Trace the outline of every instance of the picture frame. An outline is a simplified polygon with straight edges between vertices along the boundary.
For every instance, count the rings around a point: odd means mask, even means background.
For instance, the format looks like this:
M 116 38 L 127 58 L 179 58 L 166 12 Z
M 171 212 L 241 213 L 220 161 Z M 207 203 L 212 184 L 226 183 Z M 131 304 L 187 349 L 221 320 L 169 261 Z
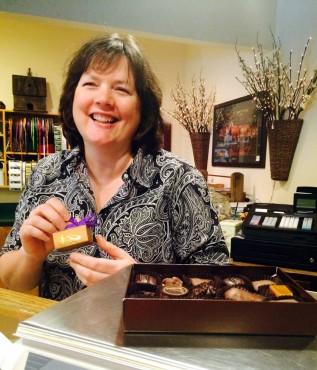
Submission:
M 267 132 L 263 112 L 257 108 L 255 103 L 251 95 L 247 95 L 227 102 L 215 105 L 214 111 L 212 149 L 212 166 L 231 167 L 261 168 L 265 168 L 266 156 Z

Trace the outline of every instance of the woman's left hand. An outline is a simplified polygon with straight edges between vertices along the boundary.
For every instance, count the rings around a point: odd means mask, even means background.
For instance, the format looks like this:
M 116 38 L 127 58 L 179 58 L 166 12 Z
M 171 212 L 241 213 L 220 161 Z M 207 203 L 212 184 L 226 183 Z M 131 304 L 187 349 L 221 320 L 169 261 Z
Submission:
M 84 285 L 89 286 L 109 276 L 127 266 L 137 262 L 128 254 L 128 253 L 104 239 L 102 236 L 98 235 L 96 239 L 98 246 L 106 252 L 112 257 L 112 259 L 91 257 L 77 252 L 71 253 L 69 259 L 69 264 L 75 271 L 78 277 Z

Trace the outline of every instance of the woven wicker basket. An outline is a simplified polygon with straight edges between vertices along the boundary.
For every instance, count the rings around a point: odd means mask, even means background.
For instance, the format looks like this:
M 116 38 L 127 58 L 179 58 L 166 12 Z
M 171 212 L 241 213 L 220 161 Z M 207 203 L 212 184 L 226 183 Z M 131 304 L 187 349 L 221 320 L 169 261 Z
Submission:
M 293 159 L 303 123 L 303 119 L 298 119 L 296 120 L 280 120 L 274 121 L 273 126 L 269 124 L 268 129 L 269 148 L 270 156 L 271 178 L 278 181 L 287 181 L 288 179 Z
M 210 133 L 206 132 L 191 132 L 190 137 L 192 145 L 195 164 L 196 168 L 199 169 L 204 175 L 206 179 L 207 173 L 207 167 L 209 151 Z

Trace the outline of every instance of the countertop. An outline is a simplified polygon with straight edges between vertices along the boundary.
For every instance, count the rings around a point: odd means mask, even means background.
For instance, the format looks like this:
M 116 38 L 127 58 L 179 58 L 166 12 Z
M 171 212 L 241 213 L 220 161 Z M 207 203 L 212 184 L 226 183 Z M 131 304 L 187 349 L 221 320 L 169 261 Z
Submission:
M 20 322 L 49 307 L 50 307 L 58 302 L 38 297 L 30 294 L 22 293 L 13 291 L 6 289 L 0 288 L 0 330 L 5 336 L 14 341 L 17 338 L 13 335 L 15 332 L 17 327 Z
M 58 350 L 59 355 L 63 355 L 66 362 L 79 356 L 95 369 L 165 369 L 240 369 L 247 370 L 255 369 L 259 370 L 274 369 L 310 369 L 317 368 L 317 341 L 315 336 L 287 336 L 195 334 L 176 334 L 172 333 L 160 334 L 143 333 L 137 334 L 125 334 L 123 329 L 122 314 L 122 300 L 125 294 L 130 269 L 124 269 L 104 280 L 80 292 L 50 308 L 24 321 L 19 327 L 18 333 L 23 344 L 35 350 L 53 354 Z

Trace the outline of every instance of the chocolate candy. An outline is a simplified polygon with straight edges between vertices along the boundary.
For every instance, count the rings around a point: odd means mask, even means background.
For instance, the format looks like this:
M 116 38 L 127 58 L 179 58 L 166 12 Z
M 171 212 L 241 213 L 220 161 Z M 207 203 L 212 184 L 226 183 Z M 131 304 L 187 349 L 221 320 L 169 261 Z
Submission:
M 163 286 L 162 289 L 162 293 L 166 295 L 176 297 L 183 296 L 187 295 L 189 291 L 186 287 L 182 286 Z
M 202 298 L 206 297 L 207 298 L 213 296 L 215 296 L 216 292 L 216 290 L 213 281 L 209 280 L 208 282 L 204 282 L 198 285 L 194 286 L 191 292 L 191 296 L 194 298 Z
M 285 285 L 270 285 L 269 288 L 271 293 L 276 297 L 288 296 L 292 297 L 293 295 L 292 291 Z
M 162 285 L 167 286 L 181 286 L 183 285 L 183 281 L 177 277 L 167 277 L 162 280 Z
M 254 281 L 253 280 L 252 285 L 254 289 L 254 290 L 258 291 L 260 287 L 268 285 L 272 285 L 275 284 L 273 281 L 269 280 L 257 280 L 259 281 Z
M 157 279 L 154 277 L 150 275 L 146 274 L 138 274 L 137 276 L 136 274 L 135 282 L 141 284 L 145 284 L 156 285 L 157 283 Z
M 229 289 L 224 293 L 224 297 L 227 299 L 237 301 L 263 301 L 265 298 L 257 294 L 253 293 L 250 292 L 243 289 L 240 289 L 236 287 L 233 287 Z
M 228 277 L 223 280 L 223 283 L 228 286 L 241 285 L 245 284 L 245 280 L 242 278 L 234 276 L 230 277 Z
M 205 282 L 209 282 L 211 281 L 210 279 L 194 278 L 190 278 L 189 280 L 192 286 L 193 284 L 193 286 L 200 285 L 200 284 Z

